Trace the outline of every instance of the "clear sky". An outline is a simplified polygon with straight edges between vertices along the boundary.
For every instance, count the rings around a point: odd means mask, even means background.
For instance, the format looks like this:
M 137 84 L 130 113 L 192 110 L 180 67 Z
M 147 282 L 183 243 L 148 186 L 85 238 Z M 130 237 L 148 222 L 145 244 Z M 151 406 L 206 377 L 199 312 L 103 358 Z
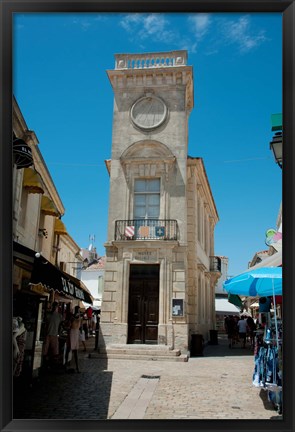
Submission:
M 193 66 L 194 86 L 194 108 L 190 116 L 188 155 L 203 159 L 220 220 L 215 229 L 215 254 L 229 257 L 229 275 L 234 275 L 245 270 L 255 253 L 269 248 L 265 244 L 265 230 L 275 227 L 282 197 L 282 171 L 276 164 L 269 146 L 273 133 L 271 129 L 271 114 L 282 113 L 282 13 L 201 13 L 146 14 L 92 13 L 14 14 L 13 83 L 15 96 L 28 126 L 37 135 L 41 151 L 66 210 L 63 220 L 69 233 L 81 248 L 89 246 L 89 237 L 94 235 L 98 254 L 103 255 L 107 232 L 109 179 L 104 160 L 111 158 L 113 101 L 113 92 L 105 70 L 114 69 L 114 54 L 165 51 L 188 49 L 188 65 Z

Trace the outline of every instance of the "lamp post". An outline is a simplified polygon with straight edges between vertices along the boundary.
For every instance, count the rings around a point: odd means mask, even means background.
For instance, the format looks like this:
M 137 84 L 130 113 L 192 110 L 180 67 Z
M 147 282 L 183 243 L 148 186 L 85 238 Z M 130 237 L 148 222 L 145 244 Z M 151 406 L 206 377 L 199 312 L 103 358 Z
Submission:
M 270 143 L 270 149 L 272 150 L 276 162 L 282 170 L 282 150 L 283 144 L 282 123 L 282 114 L 280 113 L 278 114 L 273 114 L 271 115 L 272 131 L 277 131 L 273 137 L 272 141 Z

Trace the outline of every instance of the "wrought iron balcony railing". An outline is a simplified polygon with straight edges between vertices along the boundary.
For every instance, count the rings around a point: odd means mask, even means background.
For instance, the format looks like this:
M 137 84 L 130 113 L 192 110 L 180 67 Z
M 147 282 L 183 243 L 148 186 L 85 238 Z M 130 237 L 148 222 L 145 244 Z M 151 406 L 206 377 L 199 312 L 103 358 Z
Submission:
M 213 272 L 221 272 L 221 258 L 217 256 L 211 256 L 210 259 L 210 271 Z
M 115 224 L 115 240 L 178 240 L 178 225 L 176 220 L 150 219 L 136 219 L 134 220 L 117 220 Z

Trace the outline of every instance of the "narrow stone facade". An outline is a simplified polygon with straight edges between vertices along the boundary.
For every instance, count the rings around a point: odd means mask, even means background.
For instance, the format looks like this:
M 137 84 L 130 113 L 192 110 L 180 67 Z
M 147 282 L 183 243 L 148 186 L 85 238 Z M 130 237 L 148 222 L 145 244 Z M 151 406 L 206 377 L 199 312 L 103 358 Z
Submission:
M 193 70 L 187 63 L 187 51 L 174 52 L 131 55 L 119 54 L 115 56 L 116 65 L 114 70 L 109 70 L 108 74 L 114 93 L 113 135 L 111 160 L 105 162 L 110 175 L 110 191 L 108 236 L 106 244 L 106 259 L 104 289 L 102 304 L 100 345 L 131 344 L 160 345 L 186 353 L 189 347 L 191 333 L 200 332 L 207 338 L 210 329 L 214 327 L 214 288 L 218 274 L 210 271 L 210 256 L 214 256 L 214 228 L 218 218 L 202 160 L 189 158 L 187 154 L 188 136 L 188 119 L 193 106 Z

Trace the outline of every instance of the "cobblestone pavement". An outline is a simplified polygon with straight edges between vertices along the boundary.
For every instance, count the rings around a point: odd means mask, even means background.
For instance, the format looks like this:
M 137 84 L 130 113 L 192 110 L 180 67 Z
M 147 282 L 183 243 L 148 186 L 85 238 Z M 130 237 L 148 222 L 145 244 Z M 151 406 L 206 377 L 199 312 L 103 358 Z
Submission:
M 267 394 L 263 389 L 252 386 L 252 377 L 254 366 L 253 352 L 249 348 L 243 349 L 237 347 L 228 349 L 227 340 L 219 337 L 219 345 L 207 345 L 204 350 L 204 356 L 190 358 L 188 362 L 105 359 L 92 358 L 81 351 L 79 354 L 81 374 L 58 371 L 44 373 L 29 389 L 19 385 L 14 392 L 14 419 L 110 419 L 114 418 L 169 419 L 251 419 L 256 420 L 271 419 L 278 420 L 282 418 L 267 399 Z M 93 348 L 91 339 L 88 343 L 88 352 Z

